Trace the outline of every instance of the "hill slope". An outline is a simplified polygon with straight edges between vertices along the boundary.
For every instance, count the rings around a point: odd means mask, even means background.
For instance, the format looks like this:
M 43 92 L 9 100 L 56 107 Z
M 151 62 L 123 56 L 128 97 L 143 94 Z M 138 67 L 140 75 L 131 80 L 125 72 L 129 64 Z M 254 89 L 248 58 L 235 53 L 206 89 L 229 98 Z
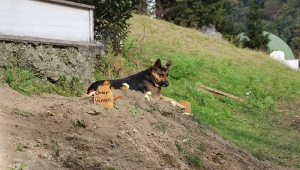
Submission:
M 162 21 L 154 20 L 144 16 L 135 16 L 130 20 L 132 31 L 126 45 L 132 47 L 120 61 L 129 60 L 127 64 L 135 64 L 135 69 L 130 68 L 130 73 L 143 69 L 142 65 L 150 65 L 158 58 L 175 60 L 171 69 L 170 78 L 171 85 L 163 90 L 165 95 L 180 99 L 186 99 L 192 103 L 194 116 L 200 123 L 194 122 L 190 116 L 184 115 L 176 108 L 167 103 L 153 99 L 149 102 L 145 100 L 143 94 L 133 91 L 113 91 L 114 94 L 119 94 L 123 96 L 114 103 L 119 108 L 109 109 L 93 104 L 92 98 L 72 97 L 65 97 L 48 94 L 31 98 L 24 96 L 13 90 L 5 84 L 0 84 L 0 152 L 5 154 L 0 154 L 0 169 L 18 168 L 26 165 L 25 169 L 120 169 L 229 169 L 288 169 L 273 164 L 267 161 L 261 161 L 254 157 L 248 152 L 227 141 L 205 124 L 209 124 L 231 140 L 249 148 L 258 148 L 258 153 L 265 153 L 266 145 L 273 144 L 275 153 L 280 153 L 276 150 L 281 148 L 286 152 L 287 158 L 277 154 L 271 158 L 297 161 L 298 157 L 291 154 L 288 149 L 297 149 L 297 143 L 290 148 L 290 142 L 294 144 L 299 131 L 288 127 L 286 131 L 277 131 L 283 124 L 287 124 L 288 120 L 276 111 L 275 102 L 284 101 L 284 115 L 293 116 L 296 111 L 288 107 L 297 107 L 297 93 L 298 86 L 297 73 L 272 60 L 264 53 L 234 48 L 229 42 L 209 37 L 195 30 L 182 28 Z M 246 97 L 245 93 L 251 90 L 253 95 L 248 97 L 246 103 L 240 103 L 224 98 L 218 98 L 210 94 L 198 92 L 196 87 L 201 83 L 241 97 Z M 226 136 L 227 131 L 234 133 L 235 136 Z M 271 137 L 266 140 L 260 138 L 266 136 Z M 257 147 L 259 143 L 264 143 L 263 147 Z M 291 94 L 295 95 L 294 99 L 289 98 Z M 125 66 L 115 62 L 116 66 Z M 283 139 L 285 143 L 280 143 L 279 139 Z M 129 72 L 119 74 L 127 75 Z
M 202 123 L 208 124 L 225 138 L 250 152 L 261 160 L 269 160 L 279 165 L 291 167 L 300 168 L 299 160 L 300 156 L 300 143 L 296 142 L 300 137 L 299 128 L 300 124 L 298 123 L 300 102 L 300 75 L 298 70 L 293 70 L 281 63 L 271 59 L 268 53 L 238 48 L 224 40 L 211 37 L 204 34 L 196 30 L 180 27 L 170 23 L 155 19 L 151 19 L 145 16 L 136 15 L 130 19 L 131 27 L 131 31 L 127 45 L 131 51 L 125 58 L 129 58 L 133 61 L 141 61 L 151 65 L 154 59 L 159 57 L 163 60 L 173 59 L 174 63 L 169 74 L 170 84 L 167 88 L 163 89 L 163 93 L 178 100 L 183 99 L 191 102 L 195 120 Z M 217 96 L 197 90 L 202 85 L 204 85 L 248 100 L 246 102 L 238 102 L 227 97 Z
M 209 128 L 193 122 L 189 116 L 181 114 L 180 110 L 176 109 L 168 103 L 152 100 L 152 105 L 155 101 L 162 113 L 155 111 L 150 112 L 144 109 L 151 109 L 151 103 L 145 100 L 143 94 L 133 91 L 113 91 L 114 94 L 121 94 L 122 98 L 115 101 L 118 109 L 107 109 L 98 105 L 94 105 L 91 98 L 71 97 L 65 97 L 54 95 L 46 95 L 32 98 L 24 96 L 13 90 L 5 84 L 1 84 L 0 93 L 0 127 L 0 144 L 1 157 L 0 162 L 0 169 L 18 168 L 23 163 L 27 165 L 23 170 L 56 169 L 107 169 L 111 168 L 132 170 L 145 169 L 221 169 L 225 170 L 240 169 L 284 169 L 267 162 L 260 161 L 246 152 L 225 140 Z M 186 158 L 184 153 L 180 153 L 174 141 L 178 140 L 178 145 L 186 149 L 186 153 L 190 153 L 200 157 L 202 167 L 195 167 L 196 158 Z M 76 120 L 84 120 L 86 128 L 75 125 Z M 111 147 L 111 140 L 115 141 L 116 147 Z M 190 139 L 186 144 L 182 141 L 188 138 Z M 54 116 L 49 115 L 48 111 L 54 112 Z M 135 107 L 137 104 L 143 108 Z

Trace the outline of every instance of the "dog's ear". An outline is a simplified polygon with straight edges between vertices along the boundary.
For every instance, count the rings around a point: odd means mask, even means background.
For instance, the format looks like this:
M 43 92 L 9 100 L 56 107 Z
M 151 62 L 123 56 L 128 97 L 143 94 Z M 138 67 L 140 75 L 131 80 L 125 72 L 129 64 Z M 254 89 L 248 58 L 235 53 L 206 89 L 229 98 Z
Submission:
M 173 62 L 171 59 L 167 64 L 164 65 L 168 68 L 168 71 L 171 66 Z
M 158 58 L 154 64 L 154 65 L 152 66 L 157 68 L 161 66 L 161 60 Z

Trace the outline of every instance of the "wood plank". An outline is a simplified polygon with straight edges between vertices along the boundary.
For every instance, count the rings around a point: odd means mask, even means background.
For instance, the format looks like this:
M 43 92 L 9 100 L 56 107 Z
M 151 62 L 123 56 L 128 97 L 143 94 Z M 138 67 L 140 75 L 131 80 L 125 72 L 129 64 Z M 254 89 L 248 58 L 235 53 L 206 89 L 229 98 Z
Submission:
M 212 93 L 217 95 L 226 96 L 231 98 L 237 101 L 241 102 L 245 102 L 246 100 L 246 99 L 235 96 L 231 94 L 220 91 L 221 90 L 214 89 L 204 85 L 202 85 L 196 90 L 201 91 L 208 91 Z

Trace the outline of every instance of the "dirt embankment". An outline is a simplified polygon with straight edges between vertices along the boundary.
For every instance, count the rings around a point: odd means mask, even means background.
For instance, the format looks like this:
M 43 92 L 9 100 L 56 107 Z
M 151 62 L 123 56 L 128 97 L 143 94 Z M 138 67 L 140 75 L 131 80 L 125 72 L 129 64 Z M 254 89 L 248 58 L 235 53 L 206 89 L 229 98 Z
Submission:
M 0 84 L 0 169 L 18 168 L 26 165 L 25 170 L 34 170 L 83 169 L 87 170 L 112 169 L 124 170 L 159 169 L 220 169 L 224 170 L 269 169 L 285 169 L 266 162 L 260 161 L 251 155 L 225 140 L 208 127 L 195 123 L 190 116 L 183 115 L 180 110 L 165 102 L 152 99 L 148 102 L 141 93 L 129 90 L 124 92 L 117 90 L 113 91 L 114 94 L 119 94 L 123 97 L 115 101 L 116 108 L 110 109 L 93 104 L 92 98 L 72 97 L 65 97 L 54 95 L 45 95 L 31 98 L 24 96 L 13 90 L 5 84 Z

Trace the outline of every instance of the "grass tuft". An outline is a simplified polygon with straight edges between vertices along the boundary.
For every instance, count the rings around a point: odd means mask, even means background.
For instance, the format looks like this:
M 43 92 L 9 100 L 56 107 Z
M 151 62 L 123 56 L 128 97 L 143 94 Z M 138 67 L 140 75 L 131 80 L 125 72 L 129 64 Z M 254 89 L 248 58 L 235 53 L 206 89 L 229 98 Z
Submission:
M 179 144 L 179 143 L 176 139 L 175 141 L 175 145 L 177 148 L 180 154 L 182 154 L 185 161 L 189 166 L 196 167 L 200 167 L 202 166 L 200 157 L 196 154 L 188 151 L 186 148 Z
M 55 83 L 51 83 L 40 78 L 31 71 L 31 70 L 16 66 L 17 67 L 5 67 L 4 72 L 3 81 L 9 85 L 10 87 L 24 95 L 29 96 L 39 95 L 43 93 L 53 93 L 65 96 L 76 96 L 81 95 L 84 91 L 82 84 L 80 83 L 80 79 L 75 77 L 72 78 L 71 81 L 67 81 L 67 77 L 65 76 L 60 77 L 60 79 Z

